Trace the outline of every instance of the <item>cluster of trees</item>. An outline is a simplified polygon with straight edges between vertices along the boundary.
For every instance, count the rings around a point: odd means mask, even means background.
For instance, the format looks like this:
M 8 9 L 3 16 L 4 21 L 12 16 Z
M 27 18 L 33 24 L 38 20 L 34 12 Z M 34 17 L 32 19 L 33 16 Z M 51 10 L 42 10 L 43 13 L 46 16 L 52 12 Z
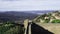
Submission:
M 24 28 L 18 25 L 17 25 L 10 23 L 5 23 L 1 25 L 0 26 L 0 34 L 24 34 Z
M 50 20 L 51 14 L 42 14 L 44 15 L 39 15 L 41 16 L 37 18 L 36 21 L 36 22 L 40 22 L 40 19 L 45 21 L 47 24 Z M 49 19 L 45 19 L 45 17 L 49 17 Z

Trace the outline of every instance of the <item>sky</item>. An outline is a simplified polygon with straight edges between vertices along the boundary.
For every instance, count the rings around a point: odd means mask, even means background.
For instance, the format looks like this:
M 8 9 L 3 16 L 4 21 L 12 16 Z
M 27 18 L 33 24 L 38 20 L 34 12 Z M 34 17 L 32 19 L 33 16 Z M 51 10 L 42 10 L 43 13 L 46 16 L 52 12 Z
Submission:
M 26 11 L 39 10 L 60 10 L 60 0 L 0 0 L 0 11 Z

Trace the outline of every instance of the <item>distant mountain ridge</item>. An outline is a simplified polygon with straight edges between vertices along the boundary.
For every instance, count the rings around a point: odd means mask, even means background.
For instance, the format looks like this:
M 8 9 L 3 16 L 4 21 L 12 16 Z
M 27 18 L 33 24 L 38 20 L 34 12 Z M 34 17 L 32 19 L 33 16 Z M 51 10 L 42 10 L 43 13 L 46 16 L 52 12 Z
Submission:
M 39 15 L 36 14 L 23 12 L 19 12 L 11 11 L 9 12 L 0 12 L 0 20 L 5 21 L 12 21 L 21 20 L 28 19 L 32 19 L 37 16 Z
M 52 12 L 56 12 L 53 10 L 42 10 L 38 11 L 27 11 L 27 13 L 31 13 L 40 15 L 43 14 L 49 13 Z

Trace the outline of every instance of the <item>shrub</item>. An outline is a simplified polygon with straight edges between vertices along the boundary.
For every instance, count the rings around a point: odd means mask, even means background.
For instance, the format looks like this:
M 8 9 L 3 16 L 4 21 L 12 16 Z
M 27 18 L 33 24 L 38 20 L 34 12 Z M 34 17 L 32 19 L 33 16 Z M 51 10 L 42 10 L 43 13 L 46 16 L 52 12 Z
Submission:
M 45 23 L 49 23 L 50 19 L 45 19 Z
M 51 22 L 53 23 L 60 23 L 60 20 L 56 19 Z

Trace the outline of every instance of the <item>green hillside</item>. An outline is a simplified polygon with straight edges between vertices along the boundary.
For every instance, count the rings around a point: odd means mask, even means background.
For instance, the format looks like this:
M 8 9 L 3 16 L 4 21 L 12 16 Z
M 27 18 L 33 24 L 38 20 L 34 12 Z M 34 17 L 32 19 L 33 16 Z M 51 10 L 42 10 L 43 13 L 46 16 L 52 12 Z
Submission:
M 58 11 L 54 11 L 56 12 L 53 12 L 41 15 L 37 16 L 33 21 L 35 22 L 42 23 L 60 23 L 60 12 Z

